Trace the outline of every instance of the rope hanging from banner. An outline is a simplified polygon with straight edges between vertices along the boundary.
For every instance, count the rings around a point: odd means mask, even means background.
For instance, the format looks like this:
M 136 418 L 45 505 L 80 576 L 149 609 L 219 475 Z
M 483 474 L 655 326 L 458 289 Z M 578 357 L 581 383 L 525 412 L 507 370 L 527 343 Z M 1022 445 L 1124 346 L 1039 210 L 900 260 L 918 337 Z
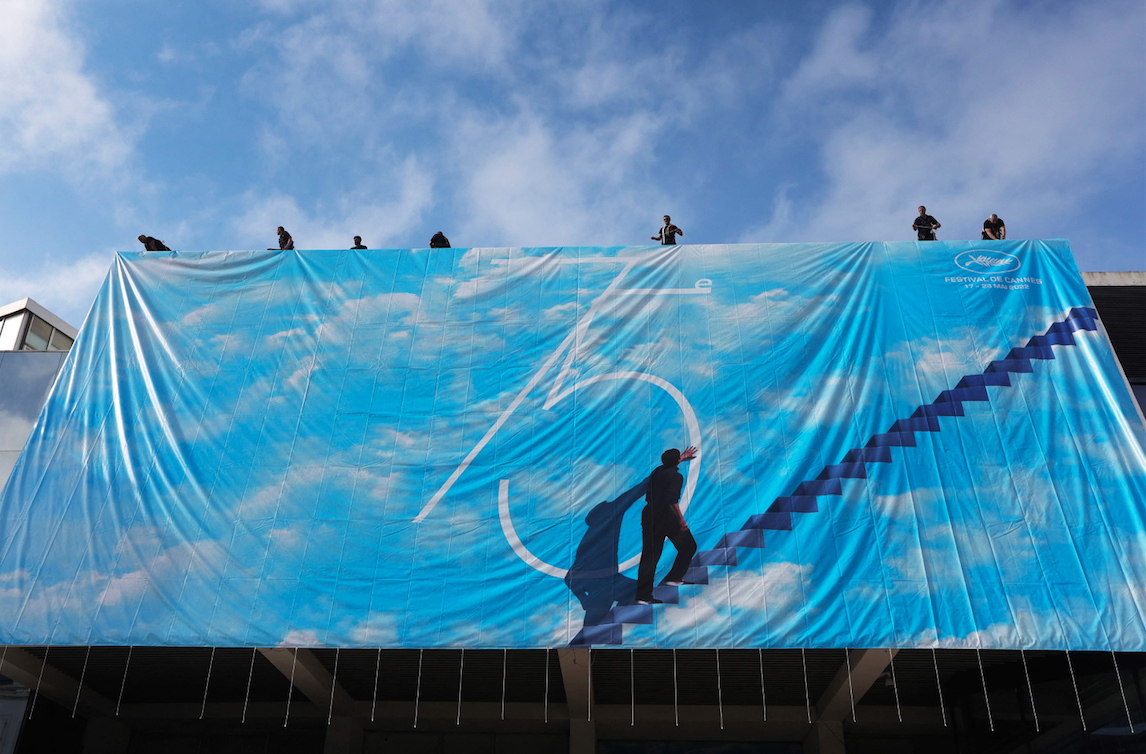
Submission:
M 1115 671 L 1117 680 L 1121 694 L 1129 726 L 1132 734 L 1134 733 L 1135 725 L 1131 716 L 1125 691 L 1118 666 L 1115 651 L 1111 649 L 1112 661 Z
M 38 698 L 44 670 L 47 665 L 48 654 L 50 650 L 50 645 L 45 646 L 45 653 L 42 662 L 34 694 L 28 716 L 28 720 L 32 719 Z
M 762 648 L 758 648 L 758 653 L 760 676 L 760 683 L 762 703 L 762 711 L 763 721 L 767 723 L 767 712 L 765 687 L 764 672 Z
M 340 648 L 336 647 L 336 653 L 333 670 L 332 681 L 329 704 L 328 705 L 328 726 L 332 723 L 333 705 L 335 693 L 337 686 L 337 677 Z
M 1066 650 L 1065 653 L 1071 677 L 1074 692 L 1079 711 L 1083 731 L 1087 730 L 1086 722 L 1080 696 L 1073 669 L 1073 664 L 1071 660 L 1069 650 Z
M 722 686 L 719 653 L 719 649 L 716 649 L 716 656 L 717 681 L 718 689 L 718 706 L 721 731 L 724 729 L 724 724 L 722 698 Z
M 420 692 L 422 676 L 422 665 L 424 650 L 424 648 L 419 648 L 419 659 L 417 680 L 415 700 L 415 706 L 413 726 L 416 730 L 417 727 L 420 698 Z
M 252 647 L 252 652 L 244 702 L 241 723 L 245 724 L 247 709 L 249 701 L 250 691 L 256 654 L 257 654 L 257 647 Z M 125 669 L 125 680 L 126 678 L 126 667 Z
M 845 647 L 845 664 L 847 668 L 847 672 L 849 689 L 849 695 L 853 720 L 853 722 L 856 722 L 856 714 L 854 694 L 850 661 L 850 651 L 848 647 Z
M 213 666 L 213 663 L 216 652 L 216 647 L 213 646 L 210 658 L 204 690 L 199 719 L 202 720 L 204 716 L 206 703 Z
M 1025 650 L 1020 648 L 1020 653 L 1029 694 L 1036 732 L 1041 732 L 1033 692 L 1033 687 L 1030 678 L 1025 655 Z
M 944 704 L 939 670 L 937 660 L 936 649 L 933 646 L 932 650 L 935 673 L 941 713 L 944 727 L 948 727 Z
M 91 646 L 89 645 L 85 654 L 85 658 L 79 681 L 77 687 L 77 691 L 71 716 L 74 720 L 82 690 L 83 683 L 86 675 L 86 670 L 90 656 Z
M 985 678 L 985 674 L 982 662 L 980 649 L 976 648 L 978 663 L 981 674 L 982 687 L 984 692 L 984 696 L 988 718 L 990 729 L 993 733 L 994 731 L 993 716 L 992 715 Z
M 294 680 L 297 661 L 297 654 L 298 648 L 295 646 L 293 656 L 289 690 L 283 727 L 285 728 L 289 720 L 290 709 L 293 696 Z
M 903 723 L 902 713 L 894 663 L 894 656 L 895 654 L 889 646 L 888 650 L 892 685 L 896 702 L 897 714 L 899 722 Z
M 376 667 L 374 681 L 372 697 L 371 718 L 371 722 L 374 722 L 376 709 L 377 697 L 377 692 L 379 675 L 381 654 L 381 647 L 377 648 Z
M 807 673 L 806 655 L 805 648 L 801 646 L 801 654 L 803 669 L 803 675 L 808 723 L 812 724 L 812 718 L 810 708 L 810 696 Z
M 457 712 L 455 725 L 460 727 L 460 715 L 462 703 L 463 676 L 464 664 L 464 655 L 465 649 L 463 646 L 461 653 L 459 667 L 458 697 Z

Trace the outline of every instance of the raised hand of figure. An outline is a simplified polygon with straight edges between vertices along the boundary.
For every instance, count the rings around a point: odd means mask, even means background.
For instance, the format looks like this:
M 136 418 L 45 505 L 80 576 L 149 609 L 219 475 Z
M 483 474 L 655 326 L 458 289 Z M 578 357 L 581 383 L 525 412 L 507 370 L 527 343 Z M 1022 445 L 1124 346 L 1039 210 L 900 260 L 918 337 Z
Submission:
M 687 461 L 692 459 L 696 457 L 698 450 L 695 446 L 689 446 L 682 452 L 680 457 L 680 461 Z

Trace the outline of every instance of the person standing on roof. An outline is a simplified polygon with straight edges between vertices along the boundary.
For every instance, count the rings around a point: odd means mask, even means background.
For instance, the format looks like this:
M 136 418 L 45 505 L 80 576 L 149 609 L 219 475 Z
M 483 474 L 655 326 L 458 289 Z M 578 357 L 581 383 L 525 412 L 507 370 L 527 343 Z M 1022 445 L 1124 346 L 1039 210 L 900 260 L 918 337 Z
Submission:
M 278 226 L 277 231 L 280 250 L 294 250 L 294 245 L 293 239 L 291 236 L 282 226 Z
M 441 231 L 437 231 L 432 237 L 429 244 L 430 248 L 452 248 L 448 239 Z
M 150 251 L 171 251 L 161 240 L 142 234 L 138 236 L 138 240 L 145 246 L 145 250 Z
M 697 545 L 684 519 L 679 506 L 684 480 L 678 469 L 678 463 L 696 458 L 697 448 L 690 446 L 682 452 L 676 449 L 666 450 L 661 456 L 662 465 L 655 468 L 649 476 L 646 497 L 647 504 L 642 512 L 642 549 L 639 566 L 636 596 L 638 604 L 657 604 L 661 602 L 653 596 L 653 582 L 666 537 L 679 552 L 663 583 L 675 586 L 685 583 L 684 576 L 697 550 Z
M 982 235 L 982 240 L 1004 240 L 1006 237 L 1006 229 L 1004 221 L 995 214 L 993 212 L 988 219 L 984 221 Z
M 367 249 L 367 246 L 362 244 L 362 238 L 359 236 L 354 236 L 353 239 L 354 244 L 350 249 Z
M 937 241 L 935 231 L 942 226 L 937 220 L 926 212 L 926 207 L 921 205 L 918 209 L 919 216 L 915 220 L 912 226 L 917 232 L 918 241 Z
M 678 227 L 671 223 L 671 219 L 669 215 L 663 216 L 664 226 L 659 230 L 658 235 L 652 236 L 650 240 L 657 240 L 663 245 L 676 245 L 676 236 L 683 236 L 683 231 Z

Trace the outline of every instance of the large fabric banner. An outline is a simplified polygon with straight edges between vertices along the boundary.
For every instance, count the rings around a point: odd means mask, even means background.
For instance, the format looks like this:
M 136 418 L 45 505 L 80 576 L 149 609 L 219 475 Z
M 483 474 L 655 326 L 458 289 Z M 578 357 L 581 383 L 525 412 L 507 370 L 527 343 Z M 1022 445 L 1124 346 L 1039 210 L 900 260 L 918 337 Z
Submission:
M 951 647 L 1146 650 L 1146 430 L 1065 241 L 968 242 L 119 254 L 0 500 L 0 641 L 11 644 L 408 647 L 540 647 L 602 645 L 645 647 Z

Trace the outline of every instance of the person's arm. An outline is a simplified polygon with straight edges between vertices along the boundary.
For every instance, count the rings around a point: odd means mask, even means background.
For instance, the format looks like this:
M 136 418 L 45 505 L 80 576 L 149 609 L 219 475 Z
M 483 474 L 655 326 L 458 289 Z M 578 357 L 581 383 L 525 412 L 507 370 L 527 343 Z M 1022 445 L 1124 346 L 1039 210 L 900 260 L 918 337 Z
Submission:
M 1004 240 L 1006 237 L 1006 229 L 1005 224 L 1000 226 L 999 233 L 999 240 Z
M 989 223 L 985 222 L 983 230 L 990 240 L 999 240 L 995 234 Z
M 678 227 L 676 227 L 676 234 L 682 236 L 684 235 L 682 230 Z
M 681 453 L 680 460 L 682 462 L 686 461 L 691 460 L 696 457 L 698 453 L 698 449 L 694 446 L 689 446 Z
M 657 235 L 651 237 L 651 240 L 655 240 L 659 241 L 662 240 L 663 232 L 663 227 L 658 233 Z
M 932 218 L 933 223 L 932 228 L 934 230 L 941 228 L 941 225 L 938 220 Z

